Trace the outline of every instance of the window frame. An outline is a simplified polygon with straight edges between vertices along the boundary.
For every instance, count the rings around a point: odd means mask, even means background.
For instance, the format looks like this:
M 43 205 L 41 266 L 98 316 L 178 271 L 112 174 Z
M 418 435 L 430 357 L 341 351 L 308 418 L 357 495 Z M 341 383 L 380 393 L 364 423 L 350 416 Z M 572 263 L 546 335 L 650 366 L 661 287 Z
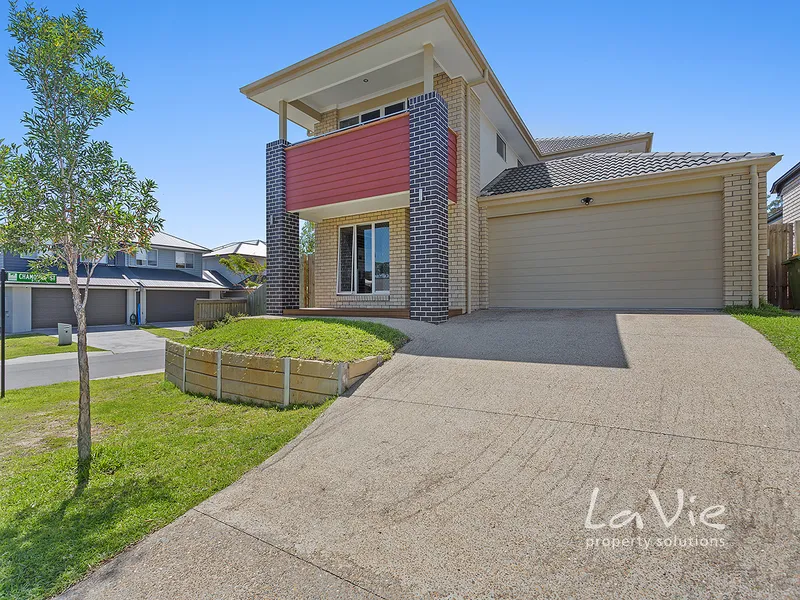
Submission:
M 90 260 L 83 256 L 79 256 L 79 263 L 89 264 L 108 265 L 108 254 L 105 254 L 98 259 L 100 260 L 94 261 Z
M 175 268 L 185 270 L 194 269 L 194 252 L 175 250 Z M 178 255 L 179 253 L 183 254 L 184 261 L 181 264 L 178 259 Z M 185 260 L 188 256 L 192 257 L 191 265 Z M 182 264 L 184 266 L 178 266 Z
M 336 296 L 389 296 L 391 292 L 391 225 L 389 220 L 382 219 L 374 221 L 351 223 L 353 224 L 338 225 L 336 242 L 337 244 L 337 259 Z M 356 232 L 358 226 L 370 226 L 372 238 L 371 249 L 371 254 L 373 281 L 373 291 L 369 292 L 357 292 L 358 288 L 356 278 L 357 269 Z M 375 253 L 376 249 L 375 236 L 375 226 L 385 224 L 389 231 L 389 244 L 390 258 L 389 262 L 390 266 L 389 273 L 389 290 L 375 291 Z M 351 229 L 352 235 L 353 247 L 350 269 L 352 287 L 352 291 L 341 292 L 341 229 Z
M 158 248 L 152 248 L 149 250 L 142 250 L 144 249 L 137 250 L 136 254 L 132 257 L 134 264 L 133 266 L 140 267 L 158 267 Z M 155 252 L 155 260 L 154 264 L 150 264 L 149 252 Z M 139 260 L 138 256 L 143 251 L 145 256 L 143 264 L 139 264 Z
M 507 160 L 507 143 L 497 131 L 496 134 L 496 152 L 503 160 L 505 163 Z M 501 153 L 499 149 L 502 142 L 503 153 Z
M 387 116 L 393 116 L 408 111 L 408 99 L 402 99 L 379 106 L 371 108 L 350 116 L 345 119 L 338 120 L 338 130 L 341 130 L 362 125 L 376 121 L 386 117 L 385 110 L 387 108 L 402 103 L 403 105 L 403 109 L 392 113 Z M 366 121 L 362 121 L 361 119 L 363 115 L 376 111 L 377 109 L 379 112 L 379 116 L 373 119 Z M 342 123 L 353 118 L 357 118 L 359 122 L 351 125 L 343 126 Z

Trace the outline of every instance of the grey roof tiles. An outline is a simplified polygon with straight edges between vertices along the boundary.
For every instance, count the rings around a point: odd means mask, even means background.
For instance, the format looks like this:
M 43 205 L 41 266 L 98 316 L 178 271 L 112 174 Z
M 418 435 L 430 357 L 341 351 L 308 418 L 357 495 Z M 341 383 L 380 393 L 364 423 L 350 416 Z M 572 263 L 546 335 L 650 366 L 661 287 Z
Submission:
M 667 172 L 772 156 L 775 153 L 715 153 L 644 152 L 640 153 L 590 153 L 507 169 L 482 189 L 481 196 L 490 196 L 618 179 L 663 172 Z
M 545 155 L 577 150 L 584 148 L 589 149 L 594 146 L 602 145 L 617 142 L 621 142 L 646 136 L 653 135 L 649 132 L 632 132 L 630 133 L 596 134 L 591 135 L 537 138 L 534 139 L 540 151 Z

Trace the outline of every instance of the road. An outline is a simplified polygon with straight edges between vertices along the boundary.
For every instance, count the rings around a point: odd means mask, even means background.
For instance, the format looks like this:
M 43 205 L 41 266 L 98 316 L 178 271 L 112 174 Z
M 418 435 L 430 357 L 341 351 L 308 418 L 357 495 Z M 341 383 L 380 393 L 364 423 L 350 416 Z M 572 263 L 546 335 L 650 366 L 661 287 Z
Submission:
M 48 359 L 21 363 L 9 361 L 6 374 L 6 389 L 15 389 L 78 380 L 77 354 L 70 353 L 59 355 L 47 355 Z M 124 376 L 164 370 L 164 352 L 163 348 L 154 350 L 145 350 L 115 354 L 110 352 L 90 353 L 90 375 L 92 379 L 119 376 Z
M 140 374 L 163 371 L 165 339 L 134 327 L 116 326 L 112 327 L 90 327 L 87 338 L 90 346 L 105 350 L 101 352 L 93 352 L 89 353 L 90 377 L 93 379 Z M 22 357 L 6 361 L 6 389 L 15 389 L 78 380 L 78 370 L 76 353 L 58 354 Z M 163 324 L 170 328 L 186 331 L 190 324 L 180 323 Z

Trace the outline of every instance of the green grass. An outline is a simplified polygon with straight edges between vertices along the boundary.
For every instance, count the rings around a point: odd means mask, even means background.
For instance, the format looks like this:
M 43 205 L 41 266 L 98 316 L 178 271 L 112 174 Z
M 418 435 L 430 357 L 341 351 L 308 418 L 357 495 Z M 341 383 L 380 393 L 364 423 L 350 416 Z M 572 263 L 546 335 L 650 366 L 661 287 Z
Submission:
M 400 331 L 378 323 L 335 319 L 305 319 L 239 319 L 228 324 L 191 335 L 184 340 L 188 345 L 205 348 L 260 354 L 278 357 L 289 357 L 339 362 L 350 361 L 377 355 L 388 359 L 408 338 Z
M 177 341 L 181 341 L 186 336 L 186 332 L 179 331 L 172 329 L 153 326 L 145 324 L 146 325 L 140 325 L 139 328 L 159 337 L 161 337 Z
M 77 343 L 73 342 L 70 346 L 58 346 L 58 338 L 40 333 L 31 333 L 29 334 L 20 334 L 6 337 L 6 358 L 11 359 L 26 356 L 51 354 L 71 352 L 77 352 Z M 102 349 L 89 346 L 87 351 L 102 351 Z
M 768 304 L 757 309 L 746 307 L 727 307 L 726 312 L 763 334 L 773 345 L 787 356 L 799 370 L 800 368 L 800 315 L 794 315 Z
M 69 383 L 10 391 L 0 405 L 0 480 L 0 599 L 42 599 L 59 592 L 86 574 L 88 570 L 154 530 L 164 526 L 277 451 L 317 417 L 328 406 L 273 409 L 221 402 L 184 394 L 163 380 L 163 374 L 92 381 L 93 458 L 88 486 L 76 486 L 75 424 L 77 417 L 77 383 Z

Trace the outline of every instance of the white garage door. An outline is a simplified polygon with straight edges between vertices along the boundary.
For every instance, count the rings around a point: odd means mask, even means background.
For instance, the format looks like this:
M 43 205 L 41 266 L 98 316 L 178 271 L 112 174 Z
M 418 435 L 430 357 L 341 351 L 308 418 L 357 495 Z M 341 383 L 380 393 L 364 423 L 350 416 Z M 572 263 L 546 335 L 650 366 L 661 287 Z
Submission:
M 495 218 L 489 219 L 490 307 L 564 308 L 720 308 L 723 304 L 723 244 L 722 201 L 720 193 L 688 197 L 632 202 Z

